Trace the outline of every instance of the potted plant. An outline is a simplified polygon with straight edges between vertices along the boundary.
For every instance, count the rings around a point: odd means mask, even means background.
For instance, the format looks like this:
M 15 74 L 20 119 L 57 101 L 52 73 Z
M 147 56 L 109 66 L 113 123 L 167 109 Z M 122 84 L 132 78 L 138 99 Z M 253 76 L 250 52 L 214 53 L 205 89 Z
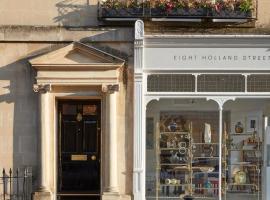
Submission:
M 251 17 L 252 5 L 252 0 L 217 0 L 213 7 L 213 15 L 214 17 L 223 18 L 242 18 Z
M 131 0 L 127 2 L 127 8 L 128 16 L 132 17 L 133 15 L 133 17 L 136 16 L 142 16 L 143 14 L 143 10 L 144 4 L 142 3 L 137 3 L 139 2 L 135 0 Z
M 102 14 L 103 17 L 139 17 L 144 15 L 149 17 L 148 15 L 155 17 L 203 17 L 212 16 L 218 18 L 246 18 L 252 16 L 253 4 L 252 0 L 217 0 L 213 2 L 212 0 L 149 0 L 143 1 L 139 3 L 135 0 L 121 1 L 123 0 L 106 0 L 101 4 Z
M 101 4 L 102 14 L 103 17 L 125 17 L 142 16 L 143 12 L 143 9 L 142 4 L 136 2 L 138 1 L 134 0 L 131 0 L 126 2 L 119 0 L 106 0 Z
M 151 11 L 150 15 L 153 16 L 165 16 L 167 15 L 166 10 L 166 3 L 169 3 L 165 0 L 153 0 L 155 1 L 151 1 L 150 4 L 150 13 Z
M 242 0 L 240 1 L 239 10 L 243 13 L 240 15 L 244 15 L 246 17 L 250 17 L 252 16 L 253 4 L 252 0 Z

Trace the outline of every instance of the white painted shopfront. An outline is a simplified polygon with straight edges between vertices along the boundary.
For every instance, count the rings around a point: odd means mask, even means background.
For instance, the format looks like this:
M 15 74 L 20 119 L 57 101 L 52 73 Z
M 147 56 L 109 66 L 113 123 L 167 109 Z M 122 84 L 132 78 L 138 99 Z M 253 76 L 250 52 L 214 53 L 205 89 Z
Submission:
M 266 147 L 268 143 L 269 133 L 267 129 L 270 112 L 270 36 L 234 35 L 199 35 L 182 35 L 184 36 L 144 34 L 144 25 L 142 21 L 137 21 L 135 25 L 134 64 L 135 71 L 134 94 L 134 162 L 133 191 L 135 200 L 154 199 L 178 199 L 190 195 L 199 199 L 270 199 L 270 195 L 264 187 L 269 181 L 270 168 L 268 166 Z M 182 147 L 183 141 L 179 135 L 187 135 L 188 141 Z M 206 129 L 210 135 L 210 142 L 206 138 Z M 180 156 L 181 150 L 185 150 L 184 156 Z

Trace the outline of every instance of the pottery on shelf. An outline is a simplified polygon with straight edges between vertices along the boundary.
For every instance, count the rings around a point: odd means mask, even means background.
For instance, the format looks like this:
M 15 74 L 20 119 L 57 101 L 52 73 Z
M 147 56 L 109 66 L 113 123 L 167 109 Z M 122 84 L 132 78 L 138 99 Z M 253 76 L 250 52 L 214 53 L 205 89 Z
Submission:
M 243 171 L 239 171 L 235 173 L 237 174 L 234 175 L 234 179 L 236 184 L 245 184 L 246 182 L 246 173 Z
M 235 132 L 238 133 L 243 133 L 243 128 L 244 130 L 243 125 L 241 122 L 237 122 L 235 126 Z

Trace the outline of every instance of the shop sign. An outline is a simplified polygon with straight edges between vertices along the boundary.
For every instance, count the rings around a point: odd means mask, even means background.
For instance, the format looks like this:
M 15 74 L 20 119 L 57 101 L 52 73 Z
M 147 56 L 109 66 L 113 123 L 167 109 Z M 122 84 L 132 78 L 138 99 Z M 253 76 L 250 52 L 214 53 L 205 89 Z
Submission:
M 223 70 L 270 70 L 270 48 L 144 48 L 144 68 L 148 69 L 159 70 Z

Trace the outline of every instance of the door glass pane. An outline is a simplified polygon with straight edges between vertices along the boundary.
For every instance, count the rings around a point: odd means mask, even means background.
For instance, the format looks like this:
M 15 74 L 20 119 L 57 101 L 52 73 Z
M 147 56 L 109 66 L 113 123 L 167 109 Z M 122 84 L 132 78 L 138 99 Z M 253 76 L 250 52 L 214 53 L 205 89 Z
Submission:
M 97 106 L 95 105 L 83 105 L 83 115 L 96 115 L 97 111 Z
M 63 115 L 73 115 L 77 114 L 77 106 L 75 105 L 68 104 L 64 104 L 63 103 L 62 108 Z

